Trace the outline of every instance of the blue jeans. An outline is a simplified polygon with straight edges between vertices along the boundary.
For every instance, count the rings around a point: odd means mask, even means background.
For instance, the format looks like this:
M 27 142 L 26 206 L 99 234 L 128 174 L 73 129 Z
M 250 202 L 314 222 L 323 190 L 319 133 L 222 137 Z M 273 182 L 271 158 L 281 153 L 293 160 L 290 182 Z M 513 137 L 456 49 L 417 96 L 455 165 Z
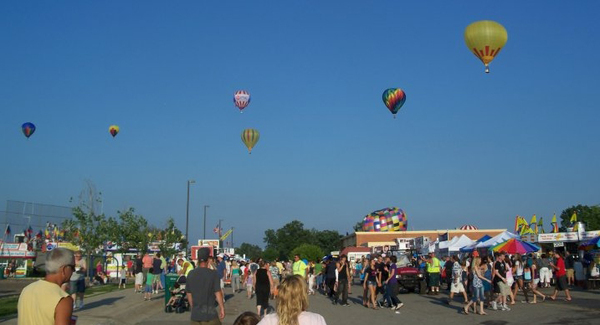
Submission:
M 397 289 L 398 285 L 397 283 L 393 283 L 389 284 L 389 283 L 384 287 L 386 288 L 386 292 L 384 296 L 387 300 L 389 306 L 395 306 L 401 303 L 396 294 Z
M 323 275 L 321 274 L 316 277 L 316 283 L 317 289 L 320 289 L 322 284 L 323 284 Z

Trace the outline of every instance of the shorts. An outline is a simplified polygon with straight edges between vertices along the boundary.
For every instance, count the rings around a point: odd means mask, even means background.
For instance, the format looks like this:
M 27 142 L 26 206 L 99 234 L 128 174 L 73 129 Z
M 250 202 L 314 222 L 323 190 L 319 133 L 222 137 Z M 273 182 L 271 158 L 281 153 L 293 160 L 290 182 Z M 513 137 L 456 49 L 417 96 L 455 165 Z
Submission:
M 223 279 L 220 279 L 220 286 L 221 290 L 223 290 L 225 286 L 224 281 Z
M 558 277 L 557 281 L 555 286 L 557 290 L 562 291 L 568 289 L 566 278 L 567 277 L 563 275 L 563 276 Z
M 253 290 L 253 285 L 251 284 L 246 284 L 246 289 L 248 292 L 252 292 Z
M 140 272 L 135 274 L 135 285 L 142 285 L 143 283 L 143 277 L 144 277 L 142 272 Z
M 566 269 L 567 278 L 568 277 L 574 277 L 574 269 Z
M 439 287 L 440 283 L 440 273 L 429 273 L 429 286 L 432 287 Z
M 367 282 L 367 286 L 371 286 L 376 287 L 377 285 L 376 281 L 372 281 L 368 280 Z
M 453 293 L 460 293 L 465 291 L 463 283 L 459 281 L 460 282 L 452 282 L 450 287 L 450 291 Z
M 81 279 L 74 281 L 70 281 L 70 285 L 69 292 L 71 294 L 80 293 L 84 293 L 85 291 L 85 278 L 81 278 Z
M 483 301 L 485 299 L 484 294 L 484 290 L 483 286 L 479 287 L 472 287 L 472 301 L 475 302 Z
M 153 289 L 152 291 L 152 285 L 146 284 L 144 291 L 146 293 L 152 293 Z
M 203 322 L 191 320 L 190 324 L 195 325 L 221 325 L 221 322 L 219 318 L 218 317 L 209 321 L 203 321 Z
M 120 280 L 120 284 L 121 284 L 125 285 L 126 283 L 126 278 L 121 278 Z
M 510 287 L 505 283 L 501 281 L 500 281 L 495 284 L 495 293 L 497 293 L 505 297 L 510 295 Z

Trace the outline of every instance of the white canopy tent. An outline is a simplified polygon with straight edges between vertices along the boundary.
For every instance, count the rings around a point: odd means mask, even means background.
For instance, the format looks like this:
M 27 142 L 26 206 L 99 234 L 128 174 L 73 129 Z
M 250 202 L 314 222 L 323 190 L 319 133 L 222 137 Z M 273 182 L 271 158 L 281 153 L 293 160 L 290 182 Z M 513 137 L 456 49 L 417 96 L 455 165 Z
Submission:
M 473 245 L 476 241 L 472 240 L 464 234 L 460 236 L 456 236 L 449 241 L 440 243 L 439 247 L 438 254 L 443 255 L 449 255 L 453 253 L 458 253 L 462 247 Z

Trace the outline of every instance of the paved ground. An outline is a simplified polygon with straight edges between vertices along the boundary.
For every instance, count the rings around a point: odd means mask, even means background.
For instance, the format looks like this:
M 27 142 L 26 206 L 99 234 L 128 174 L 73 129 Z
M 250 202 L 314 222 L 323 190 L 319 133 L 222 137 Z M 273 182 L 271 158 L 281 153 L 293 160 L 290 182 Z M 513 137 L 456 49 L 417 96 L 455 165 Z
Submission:
M 364 308 L 361 304 L 361 288 L 354 285 L 350 300 L 351 307 L 333 306 L 327 298 L 319 294 L 310 297 L 310 305 L 309 310 L 323 315 L 329 325 L 368 324 L 374 321 L 380 324 L 392 322 L 438 324 L 462 324 L 466 322 L 472 324 L 497 325 L 530 323 L 539 324 L 600 324 L 600 291 L 573 291 L 573 302 L 557 301 L 548 301 L 534 305 L 517 303 L 507 312 L 488 310 L 487 316 L 461 314 L 462 305 L 458 300 L 450 306 L 446 304 L 446 295 L 431 296 L 412 294 L 401 294 L 400 298 L 405 304 L 398 315 L 389 309 L 372 310 Z M 189 324 L 190 313 L 177 314 L 164 312 L 164 298 L 162 294 L 156 295 L 154 300 L 148 302 L 144 301 L 141 294 L 135 294 L 131 288 L 97 296 L 87 299 L 85 307 L 74 314 L 79 317 L 77 325 L 106 324 L 136 324 L 147 325 L 170 324 Z M 247 300 L 245 292 L 231 296 L 231 289 L 227 287 L 226 317 L 222 324 L 231 324 L 239 314 L 245 311 L 255 311 L 255 299 Z M 17 324 L 15 317 L 0 322 L 7 325 Z M 548 294 L 550 289 L 544 289 Z

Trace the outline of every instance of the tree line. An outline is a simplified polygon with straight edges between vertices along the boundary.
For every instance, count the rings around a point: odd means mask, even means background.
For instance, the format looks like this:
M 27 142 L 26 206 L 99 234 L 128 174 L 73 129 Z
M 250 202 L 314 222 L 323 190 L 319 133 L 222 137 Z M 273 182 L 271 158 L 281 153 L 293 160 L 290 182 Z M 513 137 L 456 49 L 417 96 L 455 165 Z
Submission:
M 282 227 L 278 229 L 266 229 L 263 240 L 266 246 L 264 250 L 257 245 L 247 243 L 243 243 L 236 249 L 236 253 L 241 255 L 245 254 L 247 258 L 254 259 L 260 257 L 270 261 L 277 259 L 282 260 L 291 260 L 294 255 L 299 254 L 303 259 L 314 260 L 319 260 L 332 252 L 340 249 L 340 241 L 342 237 L 337 231 L 329 230 L 305 229 L 303 223 L 297 220 L 293 220 Z

